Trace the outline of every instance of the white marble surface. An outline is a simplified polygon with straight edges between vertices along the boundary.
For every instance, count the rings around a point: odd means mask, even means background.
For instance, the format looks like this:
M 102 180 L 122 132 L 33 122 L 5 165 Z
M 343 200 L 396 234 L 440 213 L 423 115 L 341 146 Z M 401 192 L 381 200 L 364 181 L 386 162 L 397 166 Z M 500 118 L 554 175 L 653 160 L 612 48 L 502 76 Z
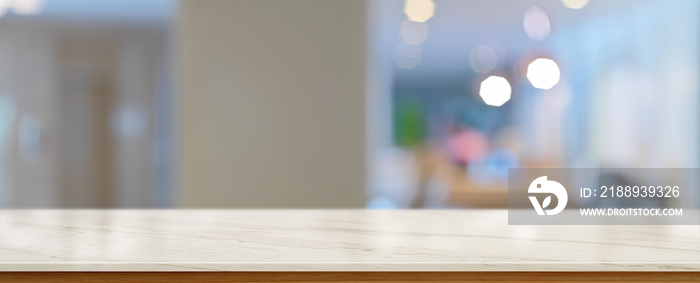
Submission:
M 585 271 L 636 270 L 700 271 L 700 226 L 508 226 L 506 210 L 454 210 L 374 211 L 350 210 L 0 210 L 0 271 L 200 271 L 204 270 L 251 271 L 388 271 L 419 270 L 432 271 L 581 270 Z

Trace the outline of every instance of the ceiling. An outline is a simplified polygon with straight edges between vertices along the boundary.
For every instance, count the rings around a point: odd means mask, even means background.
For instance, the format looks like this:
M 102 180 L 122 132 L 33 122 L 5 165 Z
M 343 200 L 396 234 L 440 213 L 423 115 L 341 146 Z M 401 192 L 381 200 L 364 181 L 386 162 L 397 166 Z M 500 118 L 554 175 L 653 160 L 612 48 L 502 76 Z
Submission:
M 52 20 L 64 22 L 92 23 L 101 24 L 125 24 L 136 25 L 141 24 L 154 25 L 152 24 L 160 25 L 165 24 L 172 20 L 176 10 L 178 1 L 173 0 L 70 0 L 44 0 L 44 6 L 40 14 L 28 16 L 11 14 L 6 16 L 16 18 L 20 17 L 27 18 L 32 18 L 42 20 Z
M 422 62 L 414 70 L 396 69 L 398 73 L 424 74 L 442 71 L 469 70 L 468 59 L 470 50 L 479 44 L 488 43 L 500 45 L 508 55 L 512 57 L 523 52 L 542 46 L 544 42 L 529 40 L 523 29 L 523 12 L 533 6 L 539 6 L 547 12 L 551 23 L 551 31 L 553 35 L 569 27 L 618 11 L 631 8 L 644 2 L 650 2 L 655 0 L 589 0 L 588 5 L 579 10 L 568 9 L 558 0 L 433 0 L 435 4 L 435 13 L 433 18 L 428 21 L 429 31 L 427 40 L 422 43 L 423 57 Z M 373 42 L 375 52 L 379 52 L 378 58 L 393 58 L 394 48 L 402 40 L 399 36 L 400 25 L 406 18 L 403 12 L 404 0 L 373 1 L 370 8 L 374 11 L 371 15 L 370 29 L 374 29 Z

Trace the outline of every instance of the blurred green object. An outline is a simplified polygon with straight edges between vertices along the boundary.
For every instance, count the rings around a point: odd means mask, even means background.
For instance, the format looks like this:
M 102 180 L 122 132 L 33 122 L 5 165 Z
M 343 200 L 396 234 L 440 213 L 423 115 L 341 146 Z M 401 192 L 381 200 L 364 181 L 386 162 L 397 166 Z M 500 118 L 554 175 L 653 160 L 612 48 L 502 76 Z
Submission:
M 396 145 L 403 147 L 410 147 L 422 144 L 425 137 L 425 125 L 424 112 L 419 99 L 415 97 L 401 97 L 397 103 L 394 126 L 395 127 L 394 136 Z

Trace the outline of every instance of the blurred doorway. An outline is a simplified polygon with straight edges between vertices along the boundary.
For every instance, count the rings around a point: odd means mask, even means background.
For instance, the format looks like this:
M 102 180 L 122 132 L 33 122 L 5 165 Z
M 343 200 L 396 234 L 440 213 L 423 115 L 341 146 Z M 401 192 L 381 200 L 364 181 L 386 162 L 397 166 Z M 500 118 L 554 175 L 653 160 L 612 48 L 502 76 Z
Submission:
M 118 83 L 117 78 L 117 55 L 114 39 L 89 37 L 76 33 L 72 33 L 61 39 L 59 63 L 58 67 L 61 84 L 61 97 L 62 129 L 58 140 L 60 144 L 62 165 L 60 167 L 62 182 L 63 195 L 68 196 L 63 204 L 70 207 L 82 207 L 89 206 L 106 207 L 112 205 L 114 191 L 113 156 L 114 150 L 110 130 L 110 114 L 115 107 Z

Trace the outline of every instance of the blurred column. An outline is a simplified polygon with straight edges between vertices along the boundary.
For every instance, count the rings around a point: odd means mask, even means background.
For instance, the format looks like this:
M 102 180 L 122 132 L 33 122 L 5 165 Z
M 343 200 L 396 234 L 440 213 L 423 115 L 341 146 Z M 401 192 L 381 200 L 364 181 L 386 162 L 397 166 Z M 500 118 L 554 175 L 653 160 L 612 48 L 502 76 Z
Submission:
M 365 194 L 365 131 L 366 5 L 364 1 L 257 1 L 199 0 L 183 2 L 181 7 L 182 113 L 182 152 L 181 165 L 183 204 L 188 207 L 362 207 Z

